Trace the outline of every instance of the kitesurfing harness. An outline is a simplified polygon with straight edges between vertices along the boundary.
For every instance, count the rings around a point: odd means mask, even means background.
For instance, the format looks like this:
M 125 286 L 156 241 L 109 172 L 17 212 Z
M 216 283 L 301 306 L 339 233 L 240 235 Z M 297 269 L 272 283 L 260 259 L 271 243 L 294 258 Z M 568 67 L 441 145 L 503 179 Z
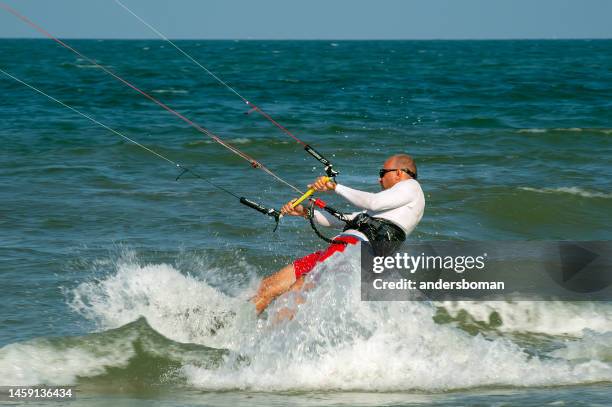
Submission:
M 330 239 L 321 234 L 317 228 L 314 221 L 314 208 L 315 206 L 324 210 L 346 224 L 342 231 L 352 230 L 356 230 L 364 234 L 373 250 L 377 256 L 385 256 L 393 253 L 406 238 L 405 232 L 396 224 L 386 219 L 371 216 L 366 213 L 361 213 L 349 220 L 345 213 L 340 212 L 329 206 L 325 202 L 320 199 L 316 199 L 309 205 L 307 216 L 311 226 L 317 236 L 329 243 L 336 244 L 345 244 L 347 243 L 339 240 Z

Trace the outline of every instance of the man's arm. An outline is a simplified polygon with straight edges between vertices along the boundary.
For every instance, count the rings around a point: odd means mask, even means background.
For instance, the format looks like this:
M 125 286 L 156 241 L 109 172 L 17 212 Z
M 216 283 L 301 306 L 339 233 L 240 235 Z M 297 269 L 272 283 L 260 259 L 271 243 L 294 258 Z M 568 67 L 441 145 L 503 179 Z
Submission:
M 340 184 L 337 184 L 335 188 L 336 193 L 343 197 L 352 204 L 358 207 L 375 212 L 379 212 L 393 209 L 407 204 L 415 200 L 418 196 L 418 188 L 416 188 L 415 182 L 407 181 L 401 181 L 391 188 L 377 193 L 372 193 L 356 190 Z

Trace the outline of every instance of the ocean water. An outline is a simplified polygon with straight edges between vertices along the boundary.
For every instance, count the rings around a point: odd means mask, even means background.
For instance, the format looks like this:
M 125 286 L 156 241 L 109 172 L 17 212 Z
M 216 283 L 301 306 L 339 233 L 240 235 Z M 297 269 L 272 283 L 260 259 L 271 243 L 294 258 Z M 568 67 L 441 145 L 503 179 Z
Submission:
M 176 181 L 176 168 L 2 75 L 0 84 L 0 385 L 69 384 L 78 387 L 78 405 L 401 405 L 612 406 L 612 304 L 552 302 L 367 303 L 359 301 L 358 266 L 351 251 L 312 272 L 319 282 L 293 321 L 279 325 L 255 317 L 248 301 L 260 279 L 296 257 L 325 246 L 301 219 L 284 219 L 275 234 L 272 221 L 188 174 Z M 403 151 L 415 156 L 427 202 L 425 217 L 410 238 L 417 240 L 610 240 L 612 220 L 612 40 L 580 41 L 183 41 L 178 44 L 336 164 L 342 183 L 365 190 L 378 191 L 377 170 L 388 155 Z M 0 67 L 117 130 L 243 196 L 277 208 L 296 194 L 77 56 L 48 40 L 0 40 Z M 246 105 L 162 41 L 71 40 L 67 42 L 255 158 L 300 188 L 321 174 L 321 167 L 292 140 L 256 114 L 245 115 Z M 328 197 L 335 206 L 348 208 L 334 196 Z M 280 308 L 291 296 L 273 305 Z

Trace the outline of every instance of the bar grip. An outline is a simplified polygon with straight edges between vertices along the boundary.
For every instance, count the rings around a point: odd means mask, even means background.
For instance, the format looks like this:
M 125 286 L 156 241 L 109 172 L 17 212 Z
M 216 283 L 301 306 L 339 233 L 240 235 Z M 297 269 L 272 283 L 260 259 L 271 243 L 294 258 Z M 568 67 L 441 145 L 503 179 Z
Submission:
M 311 188 L 294 202 L 291 205 L 292 208 L 294 208 L 304 201 L 305 200 L 309 198 L 315 191 L 313 188 Z M 331 181 L 331 178 L 329 177 L 325 177 L 327 182 Z

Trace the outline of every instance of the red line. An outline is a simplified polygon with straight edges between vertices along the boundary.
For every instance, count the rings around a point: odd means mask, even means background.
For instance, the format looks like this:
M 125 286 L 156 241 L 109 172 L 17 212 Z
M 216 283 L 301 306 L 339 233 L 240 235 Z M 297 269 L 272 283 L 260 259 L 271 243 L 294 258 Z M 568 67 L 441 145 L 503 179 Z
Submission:
M 294 135 L 286 128 L 276 121 L 268 114 L 255 105 L 253 104 L 249 104 L 254 107 L 253 108 L 267 119 L 277 127 L 295 140 L 304 146 L 308 145 L 302 141 Z

